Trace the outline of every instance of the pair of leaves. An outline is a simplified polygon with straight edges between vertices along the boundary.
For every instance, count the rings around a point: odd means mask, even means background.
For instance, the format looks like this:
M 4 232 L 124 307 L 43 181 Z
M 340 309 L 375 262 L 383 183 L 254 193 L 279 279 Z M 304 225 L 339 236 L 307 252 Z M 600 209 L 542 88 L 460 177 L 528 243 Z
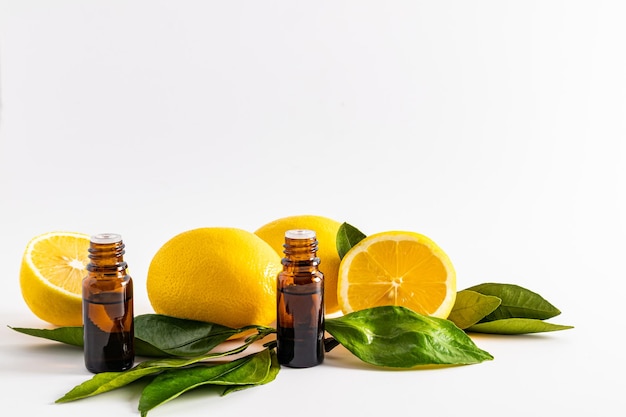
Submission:
M 325 328 L 336 340 L 364 362 L 379 366 L 403 368 L 410 368 L 422 365 L 443 365 L 472 364 L 494 359 L 489 353 L 477 347 L 468 335 L 448 320 L 424 316 L 402 306 L 382 306 L 354 312 L 340 317 L 326 319 Z
M 243 344 L 233 349 L 224 352 L 208 353 L 192 358 L 176 358 L 168 357 L 143 361 L 129 370 L 118 372 L 105 372 L 96 374 L 89 380 L 75 387 L 64 396 L 57 400 L 57 402 L 65 402 L 72 401 L 104 393 L 127 385 L 146 376 L 157 374 L 167 370 L 191 366 L 204 361 L 213 360 L 242 352 L 262 336 L 257 335 L 247 339 Z
M 268 383 L 276 378 L 280 367 L 274 350 L 265 349 L 260 352 L 233 361 L 211 366 L 198 366 L 187 368 L 169 370 L 160 374 L 143 389 L 139 402 L 138 408 L 142 417 L 146 416 L 149 410 L 176 398 L 185 392 L 204 385 L 211 385 L 226 386 L 222 393 L 224 395 L 236 391 Z
M 96 374 L 89 380 L 77 386 L 56 401 L 57 403 L 68 402 L 101 394 L 127 385 L 141 378 L 157 374 L 158 375 L 143 388 L 138 407 L 142 417 L 145 417 L 150 410 L 173 399 L 190 390 L 205 385 L 225 386 L 222 395 L 236 391 L 268 383 L 275 379 L 279 371 L 280 367 L 274 350 L 265 349 L 257 353 L 236 360 L 217 364 L 206 364 L 205 361 L 229 355 L 234 352 L 208 354 L 204 356 L 191 359 L 175 358 L 157 359 L 144 361 L 128 371 L 118 372 L 108 372 Z
M 483 283 L 458 292 L 454 307 L 448 318 L 460 328 L 470 332 L 474 332 L 498 334 L 520 334 L 546 332 L 570 329 L 572 326 L 549 323 L 544 320 L 560 315 L 560 310 L 538 294 L 520 286 L 512 284 L 492 283 Z
M 259 339 L 274 332 L 273 328 L 261 326 L 247 326 L 240 328 L 231 328 L 212 323 L 182 319 L 156 314 L 145 314 L 135 317 L 135 352 L 137 356 L 156 357 L 197 357 L 205 354 L 233 336 L 255 329 Z M 12 328 L 13 330 L 33 336 L 49 339 L 76 346 L 83 347 L 83 327 L 79 326 L 49 329 Z

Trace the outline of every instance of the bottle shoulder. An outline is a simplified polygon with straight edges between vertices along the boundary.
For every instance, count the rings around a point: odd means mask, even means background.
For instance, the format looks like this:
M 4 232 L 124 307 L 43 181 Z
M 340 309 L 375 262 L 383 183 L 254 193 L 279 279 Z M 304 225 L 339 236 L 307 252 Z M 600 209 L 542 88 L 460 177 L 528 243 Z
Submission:
M 112 275 L 89 273 L 83 280 L 83 287 L 96 286 L 104 286 L 111 287 L 109 286 L 122 287 L 132 287 L 133 283 L 132 277 L 126 274 L 120 275 Z
M 278 284 L 283 286 L 286 285 L 300 285 L 315 284 L 320 285 L 323 283 L 324 277 L 323 273 L 318 270 L 294 271 L 284 270 L 278 274 Z

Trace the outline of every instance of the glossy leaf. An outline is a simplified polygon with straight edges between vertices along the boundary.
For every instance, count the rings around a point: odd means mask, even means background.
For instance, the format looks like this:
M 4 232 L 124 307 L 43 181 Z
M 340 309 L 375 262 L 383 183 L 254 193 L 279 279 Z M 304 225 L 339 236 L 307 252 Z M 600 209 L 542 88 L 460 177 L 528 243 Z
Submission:
M 276 331 L 270 327 L 256 326 L 248 326 L 236 329 L 223 326 L 212 323 L 181 319 L 163 315 L 151 314 L 146 314 L 135 317 L 135 352 L 136 356 L 157 357 L 167 357 L 171 356 L 192 357 L 204 355 L 226 340 L 235 335 L 254 329 L 259 333 L 266 335 Z M 13 330 L 29 335 L 48 339 L 76 346 L 83 347 L 83 327 L 79 326 L 50 329 L 13 328 Z
M 141 395 L 138 408 L 142 417 L 146 416 L 148 411 L 177 397 L 187 391 L 203 385 L 256 385 L 262 383 L 268 375 L 271 365 L 271 358 L 270 351 L 266 349 L 258 353 L 233 361 L 217 365 L 199 366 L 168 371 L 159 375 L 145 387 Z
M 83 326 L 77 326 L 61 327 L 53 329 L 40 329 L 26 328 L 12 327 L 8 326 L 12 329 L 18 332 L 28 335 L 47 339 L 71 345 L 80 347 L 82 348 L 84 344 L 83 337 Z
M 55 341 L 82 348 L 84 346 L 83 337 L 83 326 L 70 326 L 68 327 L 58 327 L 55 329 L 34 329 L 22 327 L 8 327 L 18 332 L 32 336 Z M 166 357 L 170 355 L 142 340 L 135 338 L 135 353 L 137 356 L 158 357 Z
M 192 357 L 202 355 L 206 353 L 233 336 L 252 329 L 259 328 L 258 326 L 248 326 L 236 329 L 212 323 L 176 318 L 164 315 L 154 314 L 145 314 L 135 317 L 135 338 L 143 341 L 172 356 Z
M 547 332 L 571 329 L 574 327 L 572 326 L 554 324 L 537 319 L 519 318 L 510 318 L 481 323 L 478 323 L 466 329 L 469 332 L 473 332 L 510 335 L 533 333 Z
M 171 355 L 161 350 L 154 346 L 149 343 L 135 337 L 134 344 L 134 348 L 136 356 L 150 357 L 155 358 L 163 358 L 170 357 Z
M 485 322 L 509 318 L 515 318 L 546 319 L 556 316 L 561 313 L 558 309 L 538 294 L 520 286 L 512 284 L 492 283 L 484 283 L 466 289 L 486 295 L 494 296 L 501 299 L 501 305 L 479 322 Z
M 38 337 L 83 348 L 84 346 L 83 336 L 84 332 L 82 326 L 70 326 L 68 327 L 61 327 L 53 329 L 16 328 L 11 328 L 14 330 L 27 335 Z M 167 357 L 171 355 L 139 339 L 135 338 L 135 353 L 137 356 L 154 357 Z
M 222 396 L 226 395 L 233 392 L 253 387 L 259 385 L 263 385 L 268 383 L 274 381 L 278 374 L 280 370 L 280 364 L 279 364 L 275 349 L 268 349 L 270 353 L 271 357 L 271 361 L 269 371 L 267 375 L 263 381 L 257 384 L 253 384 L 237 385 L 228 386 L 223 390 Z
M 349 250 L 359 242 L 367 236 L 353 226 L 349 224 L 344 222 L 340 227 L 337 234 L 336 240 L 336 244 L 339 257 L 342 259 Z
M 493 311 L 500 305 L 501 301 L 498 297 L 481 294 L 477 292 L 469 290 L 462 290 L 457 293 L 454 307 L 448 317 L 448 320 L 453 321 L 460 329 L 465 329 L 478 322 Z
M 443 364 L 471 364 L 493 359 L 489 353 L 477 347 L 465 333 L 448 320 L 424 316 L 400 306 L 382 306 L 355 312 L 339 317 L 326 319 L 326 330 L 341 344 L 363 361 L 374 365 L 390 367 L 409 368 L 420 365 Z

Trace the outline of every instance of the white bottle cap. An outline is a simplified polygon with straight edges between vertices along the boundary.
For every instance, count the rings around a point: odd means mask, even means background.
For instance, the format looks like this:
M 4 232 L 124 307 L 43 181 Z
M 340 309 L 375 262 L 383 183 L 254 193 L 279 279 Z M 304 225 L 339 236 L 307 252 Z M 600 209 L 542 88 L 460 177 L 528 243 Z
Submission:
M 291 239 L 311 239 L 316 237 L 316 235 L 315 231 L 311 230 L 301 229 L 293 229 L 291 230 L 287 230 L 285 233 L 285 237 Z
M 92 235 L 90 240 L 94 243 L 103 244 L 109 244 L 116 243 L 122 241 L 122 238 L 120 234 L 110 233 L 102 233 L 100 234 Z

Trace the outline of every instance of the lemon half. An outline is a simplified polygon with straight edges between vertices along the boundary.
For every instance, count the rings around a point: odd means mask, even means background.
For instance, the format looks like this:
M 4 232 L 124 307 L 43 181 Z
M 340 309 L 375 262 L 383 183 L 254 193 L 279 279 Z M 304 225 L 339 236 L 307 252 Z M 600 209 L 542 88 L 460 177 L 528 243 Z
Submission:
M 341 261 L 338 279 L 338 301 L 343 314 L 368 308 L 386 305 L 394 305 L 407 307 L 418 313 L 446 319 L 453 307 L 456 297 L 456 277 L 454 268 L 449 258 L 441 248 L 426 236 L 414 232 L 398 231 L 390 231 L 370 235 L 349 250 Z
M 29 242 L 23 255 L 20 273 L 20 284 L 22 295 L 31 311 L 42 320 L 58 326 L 77 326 L 82 325 L 82 280 L 87 275 L 86 266 L 89 262 L 88 255 L 88 249 L 90 245 L 90 235 L 72 232 L 49 232 L 35 237 Z

